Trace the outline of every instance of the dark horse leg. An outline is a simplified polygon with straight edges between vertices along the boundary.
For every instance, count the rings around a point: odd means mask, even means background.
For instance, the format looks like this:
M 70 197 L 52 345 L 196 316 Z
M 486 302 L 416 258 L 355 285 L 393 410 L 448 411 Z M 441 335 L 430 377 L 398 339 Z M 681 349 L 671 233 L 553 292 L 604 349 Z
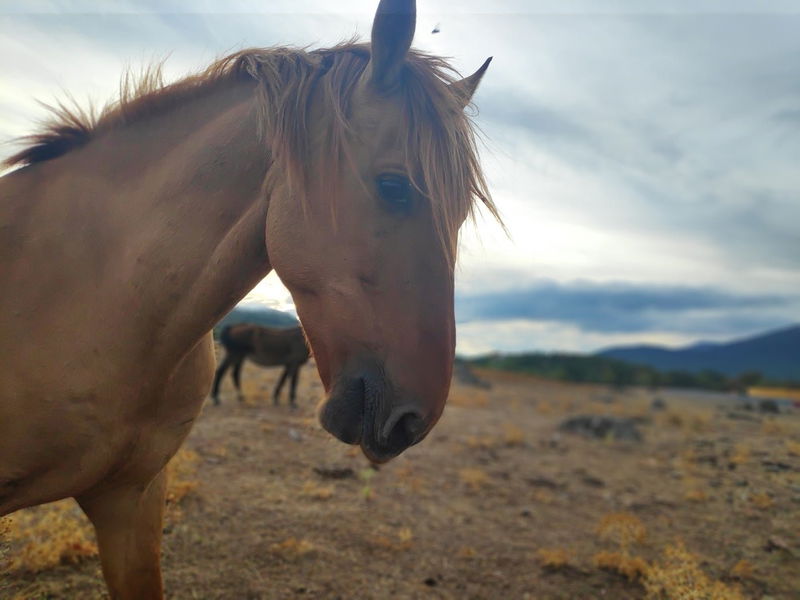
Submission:
M 215 405 L 220 405 L 219 396 L 219 389 L 220 383 L 225 373 L 231 365 L 233 361 L 230 353 L 227 352 L 222 362 L 217 369 L 215 373 L 212 389 L 212 398 Z
M 243 394 L 241 390 L 240 377 L 242 366 L 244 362 L 244 356 L 238 356 L 235 360 L 232 373 L 236 390 L 237 388 L 238 400 L 241 402 L 244 398 Z
M 286 365 L 280 378 L 276 386 L 273 397 L 273 402 L 276 407 L 279 403 L 280 392 L 283 386 L 289 372 L 290 366 Z
M 291 379 L 290 398 L 290 403 L 292 407 L 296 407 L 296 389 L 299 375 L 300 365 L 294 365 L 292 371 Z

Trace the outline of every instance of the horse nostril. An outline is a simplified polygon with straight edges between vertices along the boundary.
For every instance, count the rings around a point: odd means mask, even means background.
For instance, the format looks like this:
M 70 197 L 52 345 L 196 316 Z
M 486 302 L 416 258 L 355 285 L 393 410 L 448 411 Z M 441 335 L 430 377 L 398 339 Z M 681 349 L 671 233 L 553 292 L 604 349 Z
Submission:
M 389 451 L 399 453 L 420 440 L 426 429 L 426 423 L 416 412 L 410 411 L 401 415 L 395 422 L 388 433 L 386 441 L 386 446 Z

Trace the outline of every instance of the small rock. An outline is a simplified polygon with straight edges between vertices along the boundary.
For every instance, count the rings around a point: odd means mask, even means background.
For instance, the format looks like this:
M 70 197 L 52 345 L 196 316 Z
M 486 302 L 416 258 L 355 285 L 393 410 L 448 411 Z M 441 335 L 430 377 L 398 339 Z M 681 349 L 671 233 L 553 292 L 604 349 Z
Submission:
M 656 411 L 664 411 L 667 407 L 666 403 L 664 399 L 660 397 L 655 397 L 652 401 L 650 406 L 651 410 Z
M 326 479 L 338 479 L 355 478 L 355 473 L 353 469 L 349 467 L 314 467 L 313 470 L 319 476 Z
M 788 464 L 780 462 L 763 460 L 761 463 L 764 469 L 768 471 L 774 473 L 787 471 L 792 470 L 792 466 Z
M 543 477 L 535 477 L 531 478 L 526 478 L 525 481 L 530 485 L 536 487 L 542 487 L 550 489 L 556 489 L 561 487 L 558 483 L 550 479 Z
M 759 418 L 749 414 L 732 411 L 726 413 L 726 418 L 733 420 L 740 420 L 756 422 L 760 422 Z
M 581 480 L 583 483 L 592 487 L 601 488 L 605 486 L 605 482 L 601 479 L 590 475 L 585 475 Z
M 559 430 L 577 434 L 596 439 L 611 439 L 619 441 L 633 441 L 638 442 L 642 441 L 642 436 L 632 419 L 621 417 L 597 415 L 582 415 L 568 418 L 559 425 Z
M 777 550 L 782 550 L 792 554 L 792 550 L 786 541 L 781 538 L 777 536 L 771 536 L 764 547 L 764 551 L 771 552 Z
M 780 408 L 778 404 L 775 400 L 771 399 L 762 399 L 758 405 L 758 410 L 763 413 L 776 414 L 780 414 Z

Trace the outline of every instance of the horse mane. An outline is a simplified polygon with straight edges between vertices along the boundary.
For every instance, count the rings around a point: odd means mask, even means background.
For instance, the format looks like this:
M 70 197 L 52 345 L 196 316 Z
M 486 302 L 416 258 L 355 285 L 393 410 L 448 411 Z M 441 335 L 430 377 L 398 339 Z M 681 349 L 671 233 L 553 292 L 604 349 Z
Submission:
M 85 110 L 74 102 L 45 106 L 52 114 L 37 133 L 21 138 L 29 145 L 4 161 L 6 167 L 32 165 L 57 158 L 110 131 L 134 124 L 150 116 L 164 113 L 195 99 L 206 96 L 234 82 L 251 81 L 257 85 L 259 132 L 269 142 L 273 161 L 284 166 L 294 192 L 302 198 L 302 190 L 311 175 L 304 170 L 310 141 L 307 124 L 312 95 L 321 94 L 323 103 L 331 112 L 331 125 L 328 135 L 333 148 L 331 163 L 327 170 L 335 178 L 341 157 L 348 161 L 349 107 L 351 95 L 370 58 L 369 45 L 351 41 L 326 49 L 312 50 L 282 47 L 245 49 L 217 60 L 204 70 L 167 85 L 162 80 L 162 62 L 149 66 L 137 76 L 130 71 L 123 75 L 118 98 L 97 111 L 92 106 Z M 474 215 L 475 201 L 480 201 L 499 222 L 501 218 L 490 196 L 479 162 L 472 119 L 463 109 L 461 101 L 448 87 L 459 75 L 444 59 L 411 49 L 407 55 L 399 93 L 403 99 L 406 139 L 402 140 L 409 174 L 415 187 L 430 201 L 436 226 L 448 256 L 454 261 L 458 230 L 465 217 Z

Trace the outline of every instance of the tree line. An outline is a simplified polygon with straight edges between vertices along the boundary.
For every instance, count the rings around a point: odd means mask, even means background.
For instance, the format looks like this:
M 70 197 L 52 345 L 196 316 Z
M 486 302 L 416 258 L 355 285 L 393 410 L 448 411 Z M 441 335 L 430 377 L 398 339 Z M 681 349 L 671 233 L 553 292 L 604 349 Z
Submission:
M 531 374 L 545 378 L 580 383 L 598 383 L 619 387 L 632 386 L 690 388 L 718 391 L 744 392 L 747 388 L 758 385 L 797 387 L 797 382 L 774 381 L 766 379 L 758 371 L 750 371 L 734 376 L 728 376 L 713 370 L 688 371 L 684 370 L 662 371 L 649 366 L 630 363 L 609 357 L 577 355 L 554 353 L 526 353 L 522 354 L 492 354 L 470 359 L 469 363 L 477 367 Z

